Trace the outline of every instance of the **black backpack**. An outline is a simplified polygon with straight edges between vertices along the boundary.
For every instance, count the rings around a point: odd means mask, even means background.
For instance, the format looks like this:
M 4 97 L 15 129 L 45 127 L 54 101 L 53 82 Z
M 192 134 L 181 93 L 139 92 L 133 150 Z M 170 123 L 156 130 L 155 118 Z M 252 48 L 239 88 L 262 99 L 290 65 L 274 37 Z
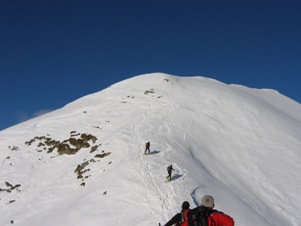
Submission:
M 167 171 L 170 172 L 171 170 L 171 166 L 169 166 L 171 165 L 167 166 Z
M 210 217 L 211 213 L 215 211 L 214 210 L 208 209 L 205 207 L 202 206 L 198 207 L 189 211 L 188 216 L 188 226 L 209 226 L 208 223 L 208 217 Z

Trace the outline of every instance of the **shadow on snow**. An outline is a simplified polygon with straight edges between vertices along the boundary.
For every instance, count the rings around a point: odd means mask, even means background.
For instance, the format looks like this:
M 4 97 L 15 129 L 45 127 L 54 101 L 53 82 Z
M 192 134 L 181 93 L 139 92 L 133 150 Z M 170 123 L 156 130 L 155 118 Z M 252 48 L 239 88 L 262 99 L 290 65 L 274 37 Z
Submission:
M 146 153 L 146 155 L 150 155 L 149 154 L 151 155 L 160 153 L 160 151 L 155 150 L 153 151 L 149 152 L 151 153 Z

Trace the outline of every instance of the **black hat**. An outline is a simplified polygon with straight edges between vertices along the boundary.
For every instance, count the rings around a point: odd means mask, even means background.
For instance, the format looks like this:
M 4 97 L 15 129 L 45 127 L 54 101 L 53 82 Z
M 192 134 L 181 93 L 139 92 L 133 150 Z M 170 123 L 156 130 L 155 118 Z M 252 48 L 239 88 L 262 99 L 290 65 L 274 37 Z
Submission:
M 184 201 L 182 205 L 182 209 L 189 209 L 190 205 L 188 201 Z

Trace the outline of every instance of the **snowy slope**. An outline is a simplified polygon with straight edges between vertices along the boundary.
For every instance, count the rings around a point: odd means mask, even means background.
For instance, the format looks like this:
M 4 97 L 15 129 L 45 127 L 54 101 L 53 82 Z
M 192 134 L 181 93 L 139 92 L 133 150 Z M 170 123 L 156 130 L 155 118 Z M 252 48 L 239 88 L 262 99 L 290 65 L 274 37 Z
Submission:
M 0 159 L 1 163 L 0 178 L 0 225 L 45 226 L 141 225 L 146 226 L 165 222 L 180 210 L 181 203 L 186 200 L 190 202 L 192 207 L 198 205 L 202 196 L 208 193 L 216 198 L 216 208 L 233 217 L 237 225 L 250 226 L 288 225 L 297 226 L 301 221 L 300 173 L 301 127 L 301 105 L 273 90 L 259 90 L 237 85 L 229 85 L 203 77 L 181 77 L 158 73 L 135 76 L 115 84 L 102 91 L 86 96 L 71 103 L 60 109 L 7 129 L 0 132 Z M 166 167 L 172 163 L 175 169 L 174 180 L 169 183 L 165 183 Z M 143 155 L 145 141 L 150 141 L 152 154 Z

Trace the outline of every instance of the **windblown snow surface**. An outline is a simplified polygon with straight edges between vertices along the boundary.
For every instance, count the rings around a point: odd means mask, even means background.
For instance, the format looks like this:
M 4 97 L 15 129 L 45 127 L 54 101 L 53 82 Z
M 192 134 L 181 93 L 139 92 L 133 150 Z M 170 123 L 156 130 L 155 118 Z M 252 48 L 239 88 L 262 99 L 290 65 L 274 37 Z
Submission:
M 301 220 L 301 156 L 301 105 L 274 90 L 250 88 L 238 85 L 228 85 L 215 80 L 203 77 L 181 77 L 159 73 L 154 73 L 134 77 L 115 84 L 99 92 L 85 96 L 57 110 L 1 131 L 0 136 L 0 225 L 45 226 L 109 226 L 127 225 L 147 226 L 165 224 L 172 216 L 178 212 L 183 201 L 188 200 L 192 207 L 199 205 L 201 197 L 206 194 L 212 195 L 215 199 L 217 209 L 233 217 L 237 226 L 268 226 L 272 225 L 287 226 L 301 226 Z M 166 183 L 166 168 L 170 163 L 175 169 L 172 182 Z M 151 141 L 151 154 L 144 155 L 144 143 Z M 63 152 L 66 148 L 64 144 L 78 151 L 72 154 Z

